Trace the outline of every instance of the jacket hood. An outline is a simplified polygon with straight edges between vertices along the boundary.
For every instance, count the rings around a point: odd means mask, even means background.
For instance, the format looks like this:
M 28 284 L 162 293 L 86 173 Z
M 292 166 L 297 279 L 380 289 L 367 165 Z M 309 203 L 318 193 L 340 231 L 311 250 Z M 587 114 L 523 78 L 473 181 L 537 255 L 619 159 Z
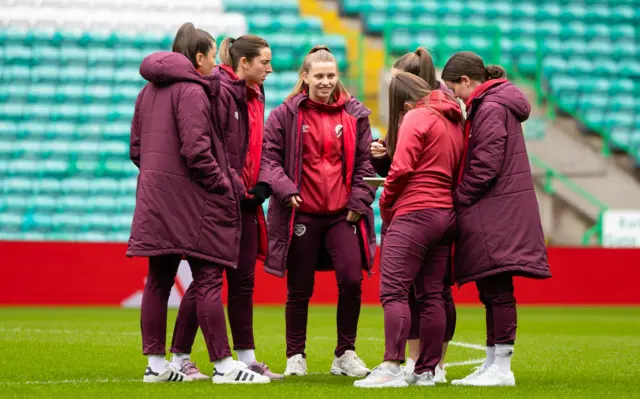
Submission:
M 224 64 L 220 64 L 215 67 L 219 72 L 220 80 L 221 84 L 234 98 L 239 99 L 245 98 L 247 94 L 246 80 L 240 80 L 234 72 L 230 66 Z
M 451 96 L 440 90 L 436 90 L 431 92 L 417 103 L 415 107 L 428 107 L 438 112 L 448 119 L 454 122 L 459 122 L 463 120 L 463 115 L 459 103 L 454 100 Z
M 531 111 L 531 106 L 524 93 L 512 83 L 504 79 L 497 79 L 485 82 L 475 90 L 471 97 L 467 102 L 467 109 L 470 105 L 475 106 L 481 102 L 488 101 L 497 103 L 502 105 L 509 109 L 521 123 L 527 120 Z
M 209 94 L 210 92 L 210 80 L 214 78 L 204 76 L 198 72 L 190 61 L 183 55 L 179 53 L 169 52 L 157 52 L 145 57 L 140 66 L 140 73 L 143 78 L 150 82 L 158 84 L 169 84 L 179 82 L 193 82 L 202 85 Z
M 484 100 L 498 103 L 508 108 L 516 117 L 521 123 L 527 120 L 531 111 L 531 105 L 523 92 L 516 86 L 510 82 L 507 82 L 491 88 L 485 93 Z

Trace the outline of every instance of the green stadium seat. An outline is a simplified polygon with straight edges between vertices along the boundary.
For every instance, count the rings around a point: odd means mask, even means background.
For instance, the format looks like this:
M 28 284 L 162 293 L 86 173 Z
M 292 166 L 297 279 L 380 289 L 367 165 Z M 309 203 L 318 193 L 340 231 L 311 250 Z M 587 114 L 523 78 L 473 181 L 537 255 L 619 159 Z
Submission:
M 74 162 L 74 169 L 75 175 L 95 176 L 99 176 L 102 174 L 99 172 L 100 166 L 99 160 L 94 159 L 79 159 Z
M 619 74 L 619 68 L 618 64 L 613 61 L 609 59 L 603 59 L 593 63 L 593 67 L 592 71 L 599 75 L 608 76 L 606 75 L 613 76 Z
M 0 120 L 0 141 L 10 141 L 16 138 L 18 131 L 18 125 L 16 122 L 8 121 L 4 121 Z
M 133 214 L 133 212 L 135 208 L 136 200 L 135 201 L 135 196 L 119 196 L 116 200 L 118 209 L 117 213 L 122 213 Z
M 84 82 L 87 78 L 87 76 L 93 76 L 95 72 L 95 68 L 90 71 L 84 66 L 72 65 L 60 69 L 58 76 L 58 79 L 63 82 Z
M 44 177 L 34 181 L 34 184 L 32 188 L 33 192 L 39 194 L 58 195 L 61 191 L 61 181 L 57 179 Z
M 33 103 L 46 103 L 53 102 L 56 98 L 56 86 L 51 84 L 41 84 L 34 87 L 33 84 L 30 88 L 29 93 L 27 97 L 28 102 Z
M 0 225 L 3 226 L 3 232 L 7 232 L 20 231 L 22 226 L 22 222 L 23 220 L 21 214 L 10 213 L 6 213 L 2 212 L 4 213 L 0 213 Z
M 28 65 L 31 61 L 33 55 L 30 50 L 30 48 L 19 44 L 16 44 L 5 47 L 4 52 L 4 61 L 7 65 L 16 64 Z
M 144 55 L 138 50 L 134 48 L 123 48 L 116 51 L 115 60 L 115 65 L 119 67 L 126 66 L 133 66 L 138 67 L 141 63 L 144 57 Z
M 610 35 L 612 41 L 617 41 L 623 39 L 634 40 L 636 37 L 636 31 L 633 25 L 613 25 L 611 28 L 611 37 Z
M 64 47 L 60 48 L 59 53 L 59 61 L 60 65 L 67 65 L 72 64 L 83 65 L 83 66 L 87 64 L 87 53 L 85 49 L 73 46 L 68 47 Z
M 3 81 L 6 83 L 23 82 L 27 82 L 31 80 L 31 71 L 29 67 L 20 63 L 15 65 L 10 65 L 7 67 L 3 67 L 1 71 L 2 73 Z
M 587 9 L 584 5 L 580 4 L 569 4 L 567 5 L 563 5 L 560 10 L 559 17 L 560 20 L 565 21 L 583 20 L 587 13 Z
M 57 83 L 59 80 L 59 74 L 60 70 L 56 65 L 40 65 L 36 67 L 31 70 L 29 68 L 25 68 L 26 72 L 26 80 L 30 80 L 35 83 L 40 83 L 44 82 L 51 83 Z M 11 76 L 15 78 L 15 74 Z
M 5 103 L 0 105 L 0 120 L 11 121 L 20 121 L 24 118 L 25 110 L 24 105 L 16 103 Z
M 112 213 L 117 213 L 118 209 L 118 205 L 114 198 L 110 196 L 92 196 L 87 199 L 86 205 L 86 209 L 90 212 L 95 213 L 105 213 L 107 214 Z
M 630 60 L 625 60 L 620 62 L 619 69 L 619 74 L 624 77 L 634 78 L 636 79 L 640 79 L 640 62 L 636 60 Z
M 586 10 L 584 18 L 595 22 L 607 21 L 610 17 L 609 7 L 603 4 L 597 5 L 590 5 Z
M 90 197 L 86 197 L 74 195 L 64 195 L 57 198 L 56 201 L 57 210 L 61 212 L 78 213 L 86 212 L 85 211 L 87 207 L 87 202 Z
M 115 196 L 120 190 L 120 186 L 117 179 L 109 178 L 102 178 L 93 180 L 89 190 L 92 195 L 111 195 Z
M 76 177 L 74 178 L 65 179 L 61 182 L 60 187 L 61 191 L 66 195 L 72 194 L 79 195 L 88 195 L 91 191 L 92 184 L 89 180 L 85 178 Z M 96 180 L 96 185 L 98 182 Z

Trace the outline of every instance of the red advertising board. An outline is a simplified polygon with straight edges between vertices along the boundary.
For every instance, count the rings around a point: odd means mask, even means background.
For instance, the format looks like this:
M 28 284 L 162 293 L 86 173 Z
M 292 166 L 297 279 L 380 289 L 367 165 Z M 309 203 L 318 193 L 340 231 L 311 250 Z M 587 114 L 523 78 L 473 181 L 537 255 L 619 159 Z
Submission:
M 97 305 L 137 307 L 143 287 L 146 271 L 146 258 L 130 259 L 125 257 L 126 244 L 89 243 L 24 242 L 0 242 L 0 270 L 5 281 L 0 291 L 0 305 L 44 305 L 93 306 Z M 553 278 L 541 281 L 518 278 L 516 282 L 516 298 L 520 304 L 568 305 L 640 305 L 640 249 L 568 248 L 552 247 L 548 249 Z M 257 267 L 255 297 L 255 304 L 284 304 L 286 296 L 285 280 L 265 274 L 260 263 Z M 324 272 L 317 275 L 313 303 L 335 303 L 337 296 L 336 282 L 333 273 Z M 372 278 L 364 276 L 363 289 L 363 302 L 370 304 L 379 304 L 378 296 L 379 280 L 377 261 Z M 457 304 L 479 303 L 475 286 L 469 283 L 460 289 L 453 288 Z M 177 304 L 191 278 L 187 265 L 181 268 L 171 300 L 172 305 Z

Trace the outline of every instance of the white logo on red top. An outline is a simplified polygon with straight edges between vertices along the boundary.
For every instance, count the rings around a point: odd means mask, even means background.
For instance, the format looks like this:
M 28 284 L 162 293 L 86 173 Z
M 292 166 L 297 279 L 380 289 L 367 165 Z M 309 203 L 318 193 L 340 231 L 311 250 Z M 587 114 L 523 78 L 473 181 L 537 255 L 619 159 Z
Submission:
M 341 136 L 343 132 L 343 126 L 341 125 L 337 125 L 335 128 L 336 134 L 338 138 L 341 137 Z
M 302 132 L 305 133 L 308 131 L 309 126 L 307 125 L 302 125 Z

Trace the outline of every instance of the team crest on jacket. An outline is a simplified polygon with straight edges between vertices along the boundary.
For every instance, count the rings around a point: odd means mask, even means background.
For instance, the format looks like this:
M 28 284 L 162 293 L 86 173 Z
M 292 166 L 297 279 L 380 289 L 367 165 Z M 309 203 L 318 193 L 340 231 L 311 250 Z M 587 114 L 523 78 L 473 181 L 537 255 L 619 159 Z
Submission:
M 337 125 L 335 128 L 336 134 L 338 138 L 341 137 L 341 136 L 343 132 L 343 125 Z
M 295 224 L 294 229 L 294 234 L 298 237 L 300 237 L 305 234 L 306 230 L 306 226 L 302 224 Z

